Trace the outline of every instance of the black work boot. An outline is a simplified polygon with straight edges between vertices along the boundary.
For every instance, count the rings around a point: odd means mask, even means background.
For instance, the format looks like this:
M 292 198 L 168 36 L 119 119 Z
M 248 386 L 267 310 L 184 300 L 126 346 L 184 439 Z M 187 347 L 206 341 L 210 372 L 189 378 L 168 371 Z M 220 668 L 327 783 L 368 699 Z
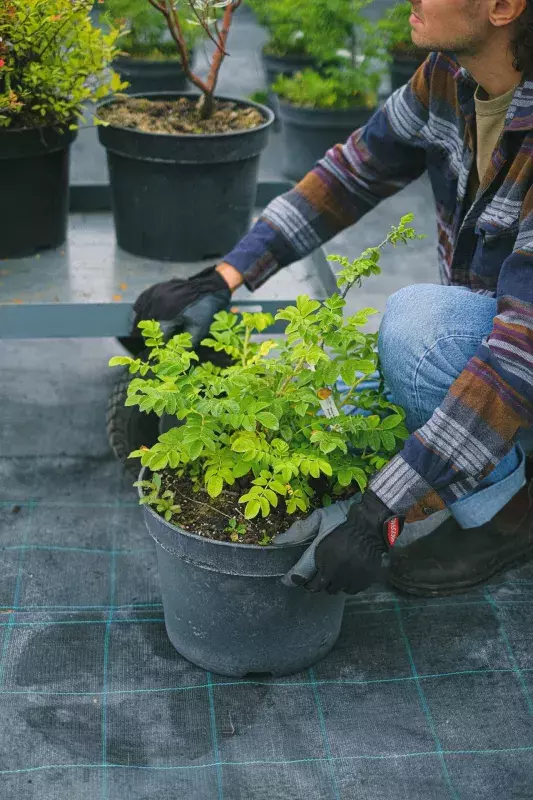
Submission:
M 533 481 L 530 480 L 492 520 L 479 527 L 462 529 L 452 516 L 429 534 L 404 547 L 391 548 L 388 582 L 402 592 L 419 596 L 441 596 L 461 593 L 487 581 L 498 574 L 533 557 Z

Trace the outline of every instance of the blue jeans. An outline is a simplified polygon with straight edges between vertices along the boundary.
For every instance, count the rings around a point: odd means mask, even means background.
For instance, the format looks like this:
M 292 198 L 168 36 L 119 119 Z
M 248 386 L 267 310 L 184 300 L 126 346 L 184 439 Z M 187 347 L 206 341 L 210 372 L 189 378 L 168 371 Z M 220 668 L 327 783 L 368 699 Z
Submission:
M 390 401 L 401 406 L 406 412 L 406 426 L 411 433 L 423 426 L 442 403 L 451 385 L 463 370 L 483 339 L 492 331 L 497 304 L 494 298 L 475 293 L 466 288 L 429 284 L 416 284 L 399 290 L 389 297 L 379 331 L 378 350 L 387 396 Z M 513 449 L 500 461 L 492 472 L 470 493 L 450 506 L 450 511 L 462 528 L 477 527 L 487 522 L 504 507 L 525 483 L 525 452 L 533 452 L 533 429 L 521 429 L 516 437 Z M 379 376 L 376 372 L 361 388 L 376 386 Z M 354 407 L 349 413 L 358 413 Z

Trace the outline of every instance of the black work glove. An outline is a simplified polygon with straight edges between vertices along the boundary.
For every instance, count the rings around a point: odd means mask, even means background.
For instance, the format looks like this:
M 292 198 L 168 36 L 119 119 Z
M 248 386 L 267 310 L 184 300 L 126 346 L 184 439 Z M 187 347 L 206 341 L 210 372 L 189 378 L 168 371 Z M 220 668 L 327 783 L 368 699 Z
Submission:
M 403 529 L 404 518 L 392 511 L 371 491 L 366 492 L 314 512 L 306 519 L 295 522 L 288 531 L 275 537 L 273 544 L 282 545 L 293 544 L 310 540 L 311 544 L 299 561 L 284 578 L 283 582 L 289 586 L 302 586 L 310 592 L 326 591 L 331 594 L 342 591 L 348 594 L 357 594 L 382 579 L 387 563 L 387 554 Z
M 228 307 L 231 297 L 231 292 L 224 278 L 213 265 L 188 279 L 173 279 L 153 285 L 142 292 L 134 303 L 132 329 L 130 337 L 124 337 L 118 340 L 134 355 L 138 355 L 145 347 L 138 326 L 140 321 L 153 319 L 159 321 L 166 340 L 181 332 L 191 333 L 193 347 L 197 348 L 200 342 L 207 336 L 215 314 Z

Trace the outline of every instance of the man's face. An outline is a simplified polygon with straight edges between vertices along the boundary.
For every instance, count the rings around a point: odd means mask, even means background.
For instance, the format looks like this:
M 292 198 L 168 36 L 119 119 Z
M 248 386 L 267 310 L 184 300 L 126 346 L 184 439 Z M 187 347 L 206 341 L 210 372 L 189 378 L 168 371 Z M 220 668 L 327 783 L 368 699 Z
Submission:
M 463 55 L 474 56 L 486 45 L 491 33 L 491 26 L 489 20 L 489 3 L 485 0 L 411 0 L 413 14 L 410 19 L 413 43 L 420 48 L 431 51 L 452 52 L 459 56 Z

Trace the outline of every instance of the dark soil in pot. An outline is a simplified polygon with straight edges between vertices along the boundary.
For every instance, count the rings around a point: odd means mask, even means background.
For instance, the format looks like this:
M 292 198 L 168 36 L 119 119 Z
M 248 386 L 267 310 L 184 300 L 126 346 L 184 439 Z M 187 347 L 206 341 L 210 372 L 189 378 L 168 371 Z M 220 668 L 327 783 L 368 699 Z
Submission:
M 283 172 L 290 179 L 298 181 L 314 167 L 317 161 L 323 157 L 328 150 L 336 144 L 345 142 L 353 132 L 364 125 L 376 110 L 358 107 L 338 110 L 306 108 L 295 106 L 280 99 L 279 112 L 283 128 L 282 136 L 284 151 Z
M 345 595 L 311 594 L 300 588 L 288 588 L 281 583 L 281 578 L 296 562 L 306 549 L 306 545 L 278 547 L 228 543 L 205 538 L 166 522 L 151 509 L 144 506 L 145 521 L 156 546 L 167 633 L 173 645 L 183 656 L 204 669 L 227 676 L 241 678 L 249 674 L 280 677 L 310 667 L 331 650 L 339 635 L 345 601 Z
M 206 134 L 238 132 L 253 129 L 262 125 L 265 119 L 258 107 L 239 104 L 233 101 L 218 102 L 214 113 L 208 120 L 201 119 L 194 99 L 185 96 L 177 99 L 152 100 L 138 97 L 117 99 L 113 104 L 101 109 L 99 116 L 110 124 L 145 133 L 174 134 Z
M 6 191 L 0 192 L 0 258 L 16 258 L 30 255 L 62 245 L 66 237 L 69 194 L 69 148 L 77 133 L 73 131 L 62 132 L 52 128 L 21 129 L 0 129 L 0 174 Z
M 116 99 L 99 105 L 98 115 L 110 124 L 98 128 L 100 140 L 107 150 L 117 241 L 122 248 L 136 255 L 160 260 L 195 261 L 221 257 L 230 250 L 249 228 L 256 196 L 259 157 L 267 142 L 273 114 L 268 108 L 252 102 L 229 97 L 218 97 L 215 113 L 209 120 L 201 120 L 196 109 L 197 93 L 187 93 L 177 96 L 170 93 L 158 93 L 142 98 L 136 97 Z

